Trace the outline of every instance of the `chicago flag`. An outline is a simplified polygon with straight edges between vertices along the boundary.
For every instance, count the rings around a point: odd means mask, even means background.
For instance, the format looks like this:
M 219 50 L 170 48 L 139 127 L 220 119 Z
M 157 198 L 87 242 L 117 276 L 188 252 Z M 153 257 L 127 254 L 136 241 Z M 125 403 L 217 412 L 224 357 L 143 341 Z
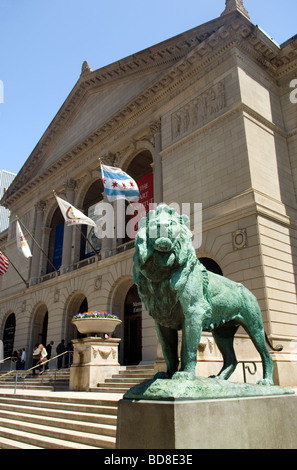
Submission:
M 132 202 L 137 202 L 140 196 L 139 189 L 135 181 L 129 175 L 119 168 L 105 165 L 101 164 L 102 180 L 107 198 L 111 202 L 120 199 L 125 199 Z

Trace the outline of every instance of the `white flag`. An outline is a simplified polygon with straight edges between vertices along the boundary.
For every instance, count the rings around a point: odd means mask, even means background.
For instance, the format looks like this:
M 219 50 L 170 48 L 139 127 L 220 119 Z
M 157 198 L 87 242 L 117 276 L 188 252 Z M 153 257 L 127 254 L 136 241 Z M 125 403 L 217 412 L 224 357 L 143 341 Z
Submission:
M 94 221 L 88 217 L 86 216 L 80 211 L 66 201 L 62 199 L 55 194 L 57 201 L 63 216 L 65 220 L 66 225 L 83 224 L 90 225 L 96 227 L 96 225 Z
M 29 246 L 24 236 L 20 225 L 18 221 L 16 223 L 16 232 L 17 246 L 19 250 L 20 251 L 21 251 L 26 258 L 32 257 L 31 251 Z

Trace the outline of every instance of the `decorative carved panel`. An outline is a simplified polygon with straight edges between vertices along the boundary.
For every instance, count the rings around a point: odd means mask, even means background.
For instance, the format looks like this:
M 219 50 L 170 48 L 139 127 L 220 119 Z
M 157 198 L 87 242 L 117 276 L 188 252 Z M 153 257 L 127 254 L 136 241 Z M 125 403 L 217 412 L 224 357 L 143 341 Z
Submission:
M 220 111 L 226 106 L 225 99 L 225 85 L 223 80 L 219 82 L 194 99 L 181 108 L 171 116 L 172 140 L 180 138 L 187 133 L 196 129 L 205 121 Z

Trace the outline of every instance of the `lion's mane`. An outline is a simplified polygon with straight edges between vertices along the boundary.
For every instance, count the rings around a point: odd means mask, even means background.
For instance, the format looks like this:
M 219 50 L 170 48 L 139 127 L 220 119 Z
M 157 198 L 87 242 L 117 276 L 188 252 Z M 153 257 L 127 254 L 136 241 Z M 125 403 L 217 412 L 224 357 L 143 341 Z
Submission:
M 176 328 L 181 328 L 182 320 L 182 313 L 178 307 L 178 300 L 187 282 L 190 275 L 194 268 L 199 270 L 201 274 L 201 279 L 205 301 L 209 303 L 208 288 L 209 281 L 207 271 L 197 258 L 192 243 L 192 235 L 189 229 L 189 221 L 188 217 L 184 215 L 180 215 L 173 209 L 168 210 L 168 206 L 162 204 L 157 207 L 156 211 L 150 211 L 145 218 L 140 221 L 140 228 L 135 239 L 135 247 L 133 272 L 134 280 L 138 288 L 139 295 L 147 310 L 152 317 L 165 326 Z M 149 225 L 152 220 L 158 219 L 165 210 L 168 215 L 169 219 L 174 219 L 179 225 L 179 235 L 173 248 L 169 253 L 158 253 L 154 248 L 154 242 L 149 235 Z M 170 256 L 174 256 L 174 262 L 166 266 L 166 261 Z M 164 259 L 164 266 L 160 263 L 156 265 L 156 257 Z

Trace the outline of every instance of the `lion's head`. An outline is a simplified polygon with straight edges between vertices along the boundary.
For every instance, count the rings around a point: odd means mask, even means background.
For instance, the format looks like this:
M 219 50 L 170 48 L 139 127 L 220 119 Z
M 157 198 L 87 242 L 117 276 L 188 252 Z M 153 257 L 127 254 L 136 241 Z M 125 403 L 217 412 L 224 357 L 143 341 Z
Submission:
M 168 273 L 184 264 L 189 257 L 190 253 L 195 253 L 192 244 L 192 234 L 189 228 L 189 218 L 185 215 L 180 215 L 175 209 L 170 207 L 165 204 L 161 204 L 154 210 L 150 211 L 145 218 L 141 219 L 140 223 L 140 227 L 135 239 L 135 249 L 134 262 L 135 270 L 140 272 L 149 279 L 157 281 L 164 278 Z

